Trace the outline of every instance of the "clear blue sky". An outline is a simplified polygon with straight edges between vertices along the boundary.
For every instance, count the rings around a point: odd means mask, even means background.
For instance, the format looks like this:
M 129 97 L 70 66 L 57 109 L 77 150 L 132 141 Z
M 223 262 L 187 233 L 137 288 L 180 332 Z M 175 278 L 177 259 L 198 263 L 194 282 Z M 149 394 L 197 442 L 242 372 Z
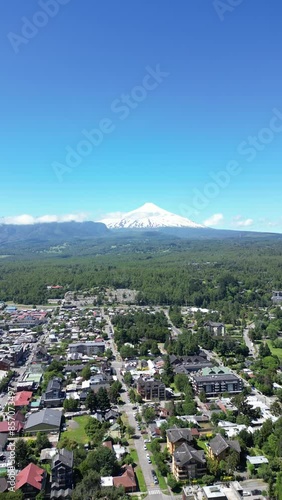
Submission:
M 281 191 L 282 177 L 282 76 L 281 0 L 244 0 L 236 7 L 220 12 L 213 0 L 121 0 L 68 0 L 56 0 L 52 11 L 42 16 L 43 7 L 47 0 L 10 0 L 3 3 L 1 15 L 1 74 L 0 85 L 1 135 L 1 180 L 0 217 L 32 215 L 83 213 L 89 218 L 98 218 L 110 212 L 129 211 L 149 201 L 199 222 L 208 221 L 218 227 L 242 227 L 253 229 L 282 231 Z M 66 161 L 67 146 L 76 150 L 77 144 L 86 139 L 82 132 L 100 127 L 100 145 L 92 145 L 75 169 Z M 224 175 L 223 184 L 211 179 L 211 172 L 226 171 L 230 161 L 236 162 L 233 172 Z M 144 78 L 158 66 L 167 76 Z M 45 26 L 34 28 L 27 24 L 27 20 Z M 222 0 L 228 6 L 230 0 Z

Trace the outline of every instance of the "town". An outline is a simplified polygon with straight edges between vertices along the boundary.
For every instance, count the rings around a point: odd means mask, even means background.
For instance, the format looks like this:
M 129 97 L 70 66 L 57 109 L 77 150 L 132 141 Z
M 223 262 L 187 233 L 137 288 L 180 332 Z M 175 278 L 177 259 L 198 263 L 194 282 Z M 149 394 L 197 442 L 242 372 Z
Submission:
M 218 499 L 257 499 L 272 498 L 277 488 L 282 487 L 281 474 L 282 375 L 281 368 L 282 293 L 275 290 L 268 308 L 251 308 L 247 317 L 232 324 L 223 322 L 219 311 L 193 307 L 139 306 L 135 300 L 135 290 L 98 290 L 95 296 L 87 292 L 66 292 L 62 299 L 49 299 L 49 305 L 29 307 L 0 302 L 0 411 L 0 498 L 56 498 L 60 499 L 103 498 L 162 499 L 171 498 L 187 500 Z M 48 285 L 49 290 L 61 287 Z

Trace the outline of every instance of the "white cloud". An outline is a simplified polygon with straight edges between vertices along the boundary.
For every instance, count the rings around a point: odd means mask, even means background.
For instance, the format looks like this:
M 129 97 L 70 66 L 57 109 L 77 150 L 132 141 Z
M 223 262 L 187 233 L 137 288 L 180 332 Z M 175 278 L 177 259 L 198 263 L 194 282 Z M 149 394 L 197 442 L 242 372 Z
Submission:
M 0 218 L 0 224 L 26 225 L 39 223 L 62 222 L 69 222 L 71 221 L 82 222 L 89 219 L 86 213 L 79 213 L 75 214 L 55 215 L 45 215 L 37 217 L 32 216 L 27 214 L 16 216 L 4 217 Z
M 235 216 L 233 219 L 233 223 L 232 221 L 233 226 L 238 227 L 248 227 L 253 225 L 254 224 L 254 220 L 250 218 L 244 219 L 243 220 L 241 216 Z
M 274 227 L 281 226 L 282 222 L 282 218 L 279 219 L 275 221 L 270 220 L 267 218 L 262 218 L 258 219 L 258 221 L 259 223 L 264 225 L 266 227 Z
M 217 226 L 224 218 L 223 214 L 219 213 L 211 216 L 207 219 L 204 221 L 204 225 L 207 226 Z
M 123 218 L 126 214 L 125 212 L 110 212 L 112 213 L 108 213 L 100 217 L 99 221 L 104 220 L 113 220 L 118 219 L 118 220 Z

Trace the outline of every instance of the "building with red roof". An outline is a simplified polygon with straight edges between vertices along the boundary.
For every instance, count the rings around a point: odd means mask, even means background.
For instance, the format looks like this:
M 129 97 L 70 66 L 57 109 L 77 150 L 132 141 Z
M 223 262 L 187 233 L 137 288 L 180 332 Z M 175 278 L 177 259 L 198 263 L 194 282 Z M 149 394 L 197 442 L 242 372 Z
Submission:
M 46 478 L 46 471 L 40 468 L 34 464 L 31 463 L 16 475 L 16 481 L 15 490 L 21 490 L 26 498 L 32 498 L 36 496 L 45 486 Z
M 0 433 L 7 433 L 9 434 L 11 428 L 11 424 L 10 421 L 6 420 L 1 422 L 0 423 Z M 23 429 L 25 424 L 17 420 L 15 420 L 13 431 L 15 434 L 19 434 Z
M 112 451 L 113 451 L 113 445 L 112 441 L 108 440 L 110 441 L 105 441 L 103 442 L 103 446 L 106 447 Z
M 27 406 L 29 405 L 33 395 L 34 394 L 30 391 L 21 391 L 16 393 L 14 401 L 14 406 L 17 408 Z
M 126 493 L 134 492 L 137 491 L 137 485 L 134 470 L 132 466 L 133 465 L 127 465 L 123 468 L 124 472 L 121 476 L 113 477 L 113 482 L 114 486 L 118 488 L 118 487 L 122 486 L 125 490 Z

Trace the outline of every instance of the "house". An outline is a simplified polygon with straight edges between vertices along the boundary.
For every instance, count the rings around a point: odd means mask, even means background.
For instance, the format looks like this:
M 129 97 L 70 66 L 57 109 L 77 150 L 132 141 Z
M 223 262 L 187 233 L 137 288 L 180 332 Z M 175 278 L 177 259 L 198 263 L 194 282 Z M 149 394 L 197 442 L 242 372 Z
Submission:
M 216 337 L 223 337 L 225 334 L 225 327 L 223 323 L 221 323 L 210 321 L 208 321 L 204 323 L 204 327 L 207 328 L 208 331 Z
M 137 484 L 134 471 L 132 465 L 125 465 L 123 469 L 123 472 L 121 476 L 113 477 L 113 483 L 116 488 L 120 487 L 121 486 L 125 489 L 125 493 L 129 493 L 136 492 L 137 490 Z
M 121 428 L 119 424 L 116 423 L 112 425 L 107 432 L 107 436 L 113 439 L 121 439 Z
M 271 299 L 274 304 L 276 304 L 281 305 L 282 301 L 282 291 L 274 291 L 273 290 Z
M 106 374 L 100 373 L 97 374 L 91 376 L 89 381 L 90 387 L 90 388 L 93 392 L 97 393 L 100 388 L 102 387 L 109 390 L 110 386 L 111 377 Z
M 106 447 L 112 451 L 114 450 L 113 447 L 113 442 L 111 440 L 108 440 L 104 441 L 102 445 L 105 447 Z
M 177 481 L 183 481 L 189 479 L 194 479 L 200 477 L 206 473 L 206 462 L 205 455 L 203 450 L 196 450 L 191 446 L 184 442 L 174 452 L 172 456 L 172 471 L 174 476 Z
M 55 377 L 49 381 L 46 391 L 42 395 L 42 403 L 44 407 L 49 408 L 62 406 L 63 402 L 65 398 L 65 393 L 61 390 L 62 384 L 62 380 L 59 378 Z
M 228 440 L 224 438 L 221 434 L 217 434 L 209 443 L 207 446 L 208 452 L 209 457 L 213 460 L 220 461 L 225 459 L 229 453 L 233 450 L 240 455 L 241 451 L 240 445 L 237 440 Z
M 25 499 L 35 498 L 38 493 L 45 488 L 46 478 L 46 471 L 32 463 L 31 463 L 17 474 L 16 479 L 15 490 L 21 490 L 23 494 Z
M 56 454 L 57 453 L 57 449 L 55 448 L 44 448 L 46 449 L 42 449 L 40 453 L 40 462 L 44 462 L 43 463 L 51 461 L 49 462 L 51 462 L 53 458 Z
M 16 434 L 20 434 L 24 427 L 24 422 L 25 418 L 23 414 L 18 411 L 17 411 L 13 417 L 14 421 L 14 428 L 16 428 L 12 431 Z M 9 420 L 3 420 L 0 424 L 0 434 L 4 433 L 5 434 L 10 432 L 10 424 Z
M 161 437 L 161 431 L 159 427 L 158 427 L 156 423 L 150 423 L 148 426 L 149 435 L 153 438 Z
M 115 444 L 114 446 L 113 444 L 113 450 L 116 456 L 118 461 L 120 461 L 125 454 L 126 456 L 127 451 L 125 447 L 124 447 L 119 444 Z
M 73 484 L 73 452 L 63 448 L 58 451 L 52 460 L 51 471 L 51 498 L 63 498 L 61 499 L 71 498 L 72 494 Z
M 246 459 L 249 464 L 254 466 L 256 469 L 263 464 L 268 464 L 269 462 L 267 458 L 261 455 L 262 456 L 251 456 L 247 455 Z
M 14 401 L 14 405 L 16 409 L 19 409 L 29 405 L 31 401 L 33 395 L 32 391 L 21 391 L 16 393 Z
M 178 428 L 175 424 L 171 429 L 167 429 L 166 433 L 167 439 L 167 447 L 170 454 L 173 454 L 177 447 L 178 448 L 181 444 L 186 443 L 191 444 L 193 441 L 193 437 L 191 431 L 191 429 L 187 428 Z
M 114 424 L 118 419 L 120 415 L 120 413 L 118 411 L 114 410 L 108 410 L 104 415 L 104 421 L 111 423 L 109 424 Z
M 34 433 L 35 435 L 38 431 L 47 433 L 50 432 L 59 432 L 60 428 L 62 415 L 62 411 L 46 408 L 34 413 L 29 416 L 25 425 L 25 432 Z
M 243 383 L 241 379 L 236 375 L 231 372 L 228 368 L 224 367 L 214 367 L 212 368 L 206 368 L 202 370 L 199 374 L 194 374 L 191 376 L 192 380 L 192 384 L 194 389 L 196 393 L 205 392 L 206 396 L 210 397 L 225 393 L 234 394 L 240 393 L 243 388 Z
M 137 381 L 137 393 L 141 396 L 143 400 L 153 400 L 160 401 L 166 399 L 166 388 L 164 383 L 159 380 L 151 379 L 144 379 L 141 375 Z
M 192 372 L 198 371 L 204 368 L 213 366 L 213 363 L 205 357 L 201 355 L 187 356 L 176 357 L 175 355 L 170 356 L 172 366 L 174 370 L 175 374 L 189 374 Z

